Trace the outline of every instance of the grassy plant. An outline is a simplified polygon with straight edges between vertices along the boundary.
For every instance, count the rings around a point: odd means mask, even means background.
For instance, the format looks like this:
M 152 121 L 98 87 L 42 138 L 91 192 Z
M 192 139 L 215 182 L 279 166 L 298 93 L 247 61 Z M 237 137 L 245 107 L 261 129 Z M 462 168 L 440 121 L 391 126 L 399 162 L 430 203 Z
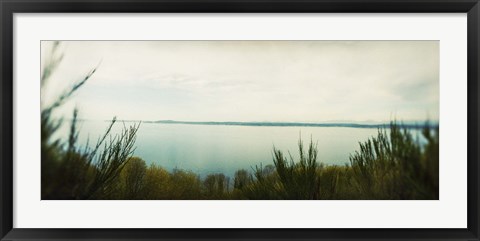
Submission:
M 417 138 L 416 140 L 412 133 L 406 128 L 401 128 L 395 123 L 391 123 L 388 135 L 386 130 L 379 130 L 378 135 L 363 143 L 360 143 L 360 150 L 351 155 L 350 159 L 354 182 L 360 193 L 360 198 L 365 199 L 438 199 L 438 129 L 433 128 L 427 122 L 423 130 L 423 135 L 427 139 L 427 143 L 424 147 Z
M 125 128 L 119 135 L 115 136 L 110 135 L 111 129 L 115 122 L 115 117 L 109 127 L 93 149 L 87 147 L 81 148 L 77 147 L 78 133 L 76 126 L 78 111 L 74 110 L 70 128 L 70 133 L 66 142 L 60 139 L 52 139 L 55 133 L 63 123 L 63 119 L 55 119 L 52 113 L 61 106 L 90 79 L 97 69 L 95 68 L 61 94 L 50 104 L 42 103 L 41 118 L 41 173 L 42 199 L 97 199 L 108 198 L 115 189 L 115 183 L 123 167 L 128 161 L 133 153 L 136 135 L 139 125 L 135 125 L 129 128 Z M 45 62 L 41 78 L 41 90 L 44 91 L 50 77 L 61 61 L 63 54 L 58 54 L 60 42 L 54 42 L 51 55 Z
M 301 139 L 298 144 L 300 157 L 298 162 L 294 162 L 293 156 L 289 155 L 289 161 L 287 158 L 283 153 L 283 152 L 274 148 L 274 160 L 273 160 L 279 179 L 279 195 L 284 199 L 318 199 L 319 176 L 317 174 L 317 169 L 318 165 L 317 160 L 318 148 L 311 141 L 307 152 L 306 154 Z
M 385 199 L 438 199 L 438 130 L 426 124 L 423 130 L 424 141 L 422 143 L 407 129 L 392 123 L 389 129 L 379 129 L 377 136 L 359 144 L 359 150 L 352 154 L 350 164 L 341 166 L 320 164 L 317 159 L 317 146 L 311 141 L 306 152 L 302 141 L 298 144 L 299 160 L 294 160 L 291 155 L 287 158 L 282 151 L 274 149 L 273 161 L 274 165 L 254 166 L 252 174 L 246 170 L 238 170 L 234 177 L 233 190 L 229 189 L 229 178 L 220 173 L 208 175 L 202 179 L 193 172 L 176 169 L 170 172 L 156 165 L 146 166 L 145 161 L 137 157 L 129 158 L 120 174 L 109 187 L 110 192 L 100 192 L 106 195 L 91 197 L 98 199 L 152 199 L 193 200 L 252 199 L 256 200 L 295 199 L 351 200 L 366 199 L 372 200 Z M 99 166 L 92 165 L 85 171 L 92 181 Z M 89 160 L 79 156 L 78 160 Z
M 265 168 L 261 165 L 255 167 L 253 176 L 254 176 L 253 180 L 249 182 L 249 184 L 245 186 L 242 190 L 242 194 L 246 199 L 261 200 L 273 200 L 283 198 L 279 195 L 281 187 L 278 182 L 278 177 L 276 171 L 272 172 L 271 168 Z
M 439 141 L 438 128 L 426 123 L 423 129 L 423 136 L 427 144 L 420 143 L 419 139 L 414 137 L 410 130 L 402 127 L 392 122 L 389 129 L 379 129 L 377 136 L 359 144 L 359 150 L 350 156 L 350 165 L 342 166 L 324 166 L 317 162 L 317 148 L 311 140 L 306 153 L 300 140 L 299 145 L 299 159 L 296 163 L 290 154 L 288 159 L 282 151 L 274 149 L 274 159 L 275 171 L 271 174 L 266 175 L 261 166 L 254 170 L 255 179 L 242 189 L 242 194 L 249 199 L 350 199 L 354 200 L 361 199 L 397 199 L 401 200 L 410 199 L 438 199 L 438 151 Z

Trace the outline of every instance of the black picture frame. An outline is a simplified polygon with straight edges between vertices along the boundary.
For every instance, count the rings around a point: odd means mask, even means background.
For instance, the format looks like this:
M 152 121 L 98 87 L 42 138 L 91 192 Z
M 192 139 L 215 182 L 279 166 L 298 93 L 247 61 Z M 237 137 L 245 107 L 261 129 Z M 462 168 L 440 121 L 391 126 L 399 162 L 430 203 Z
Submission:
M 0 68 L 1 75 L 0 146 L 0 189 L 1 197 L 0 212 L 1 216 L 0 237 L 5 240 L 213 240 L 380 240 L 479 240 L 479 137 L 479 69 L 480 5 L 478 0 L 300 0 L 145 0 L 141 1 L 129 0 L 70 0 L 0 0 L 1 16 L 1 48 L 2 56 Z M 468 159 L 468 228 L 464 229 L 25 229 L 13 228 L 13 141 L 15 137 L 12 130 L 15 124 L 13 117 L 14 106 L 13 97 L 13 13 L 37 13 L 128 13 L 132 12 L 141 13 L 153 12 L 166 13 L 188 12 L 193 13 L 274 13 L 278 12 L 309 13 L 320 12 L 325 13 L 376 13 L 449 12 L 457 12 L 468 13 Z

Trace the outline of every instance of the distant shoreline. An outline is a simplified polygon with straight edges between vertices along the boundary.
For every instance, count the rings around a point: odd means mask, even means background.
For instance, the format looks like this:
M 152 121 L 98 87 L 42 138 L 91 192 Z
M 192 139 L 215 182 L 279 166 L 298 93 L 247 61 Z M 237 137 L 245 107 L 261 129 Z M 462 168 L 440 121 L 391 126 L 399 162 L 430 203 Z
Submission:
M 239 122 L 227 121 L 223 122 L 207 121 L 186 121 L 164 120 L 153 121 L 135 120 L 117 120 L 117 122 L 137 122 L 155 124 L 173 124 L 196 125 L 210 125 L 233 126 L 246 126 L 269 127 L 334 127 L 357 128 L 390 128 L 390 123 L 369 124 L 351 123 L 338 123 L 334 122 L 330 123 L 318 123 L 296 122 Z M 425 121 L 423 122 L 417 121 L 419 122 L 409 122 L 407 123 L 397 122 L 397 125 L 401 126 L 408 129 L 421 129 L 425 127 Z M 433 122 L 429 122 L 429 126 L 434 128 L 438 128 L 440 124 Z M 98 120 L 84 119 L 76 119 L 80 122 L 87 121 L 96 121 Z M 113 120 L 102 120 L 105 122 L 110 122 Z
M 143 123 L 162 124 L 177 124 L 200 125 L 212 125 L 235 126 L 256 126 L 265 127 L 269 126 L 274 127 L 336 127 L 359 128 L 389 128 L 390 124 L 389 123 L 377 124 L 369 124 L 347 123 L 314 123 L 292 122 L 221 122 L 207 121 L 209 122 L 201 121 L 185 121 L 163 120 L 157 121 L 142 121 Z M 417 129 L 424 128 L 426 124 L 400 124 L 402 127 L 413 129 Z M 438 127 L 438 124 L 430 124 L 431 127 Z

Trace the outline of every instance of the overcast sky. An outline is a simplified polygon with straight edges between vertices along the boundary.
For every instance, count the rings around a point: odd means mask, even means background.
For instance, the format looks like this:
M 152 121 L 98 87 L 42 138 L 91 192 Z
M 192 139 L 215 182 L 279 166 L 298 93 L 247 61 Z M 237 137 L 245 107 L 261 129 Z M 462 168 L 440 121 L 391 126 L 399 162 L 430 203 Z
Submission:
M 70 116 L 74 106 L 78 107 L 80 118 L 105 120 L 116 116 L 120 119 L 129 120 L 235 121 L 271 121 L 304 122 L 344 121 L 351 122 L 403 120 L 439 120 L 439 41 L 100 41 L 68 41 L 60 44 L 65 56 L 42 93 L 43 102 L 47 103 L 68 86 L 80 79 L 91 69 L 98 66 L 98 70 L 92 77 L 57 114 Z M 42 58 L 48 56 L 50 43 L 43 41 L 42 46 Z

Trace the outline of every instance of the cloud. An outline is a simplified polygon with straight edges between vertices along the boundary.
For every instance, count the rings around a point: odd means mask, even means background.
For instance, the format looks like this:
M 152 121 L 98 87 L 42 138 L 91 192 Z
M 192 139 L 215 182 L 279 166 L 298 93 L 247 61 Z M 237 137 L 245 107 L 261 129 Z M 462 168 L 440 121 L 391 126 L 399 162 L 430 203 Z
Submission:
M 344 120 L 360 121 L 365 120 L 389 120 L 394 112 L 400 119 L 419 120 L 428 117 L 438 120 L 439 98 L 439 49 L 437 41 L 145 41 L 65 41 L 65 58 L 54 77 L 58 89 L 83 75 L 101 60 L 101 64 L 94 76 L 72 101 L 82 106 L 82 113 L 87 118 L 103 119 L 113 115 L 131 119 L 153 120 L 157 119 L 263 121 L 311 121 Z

